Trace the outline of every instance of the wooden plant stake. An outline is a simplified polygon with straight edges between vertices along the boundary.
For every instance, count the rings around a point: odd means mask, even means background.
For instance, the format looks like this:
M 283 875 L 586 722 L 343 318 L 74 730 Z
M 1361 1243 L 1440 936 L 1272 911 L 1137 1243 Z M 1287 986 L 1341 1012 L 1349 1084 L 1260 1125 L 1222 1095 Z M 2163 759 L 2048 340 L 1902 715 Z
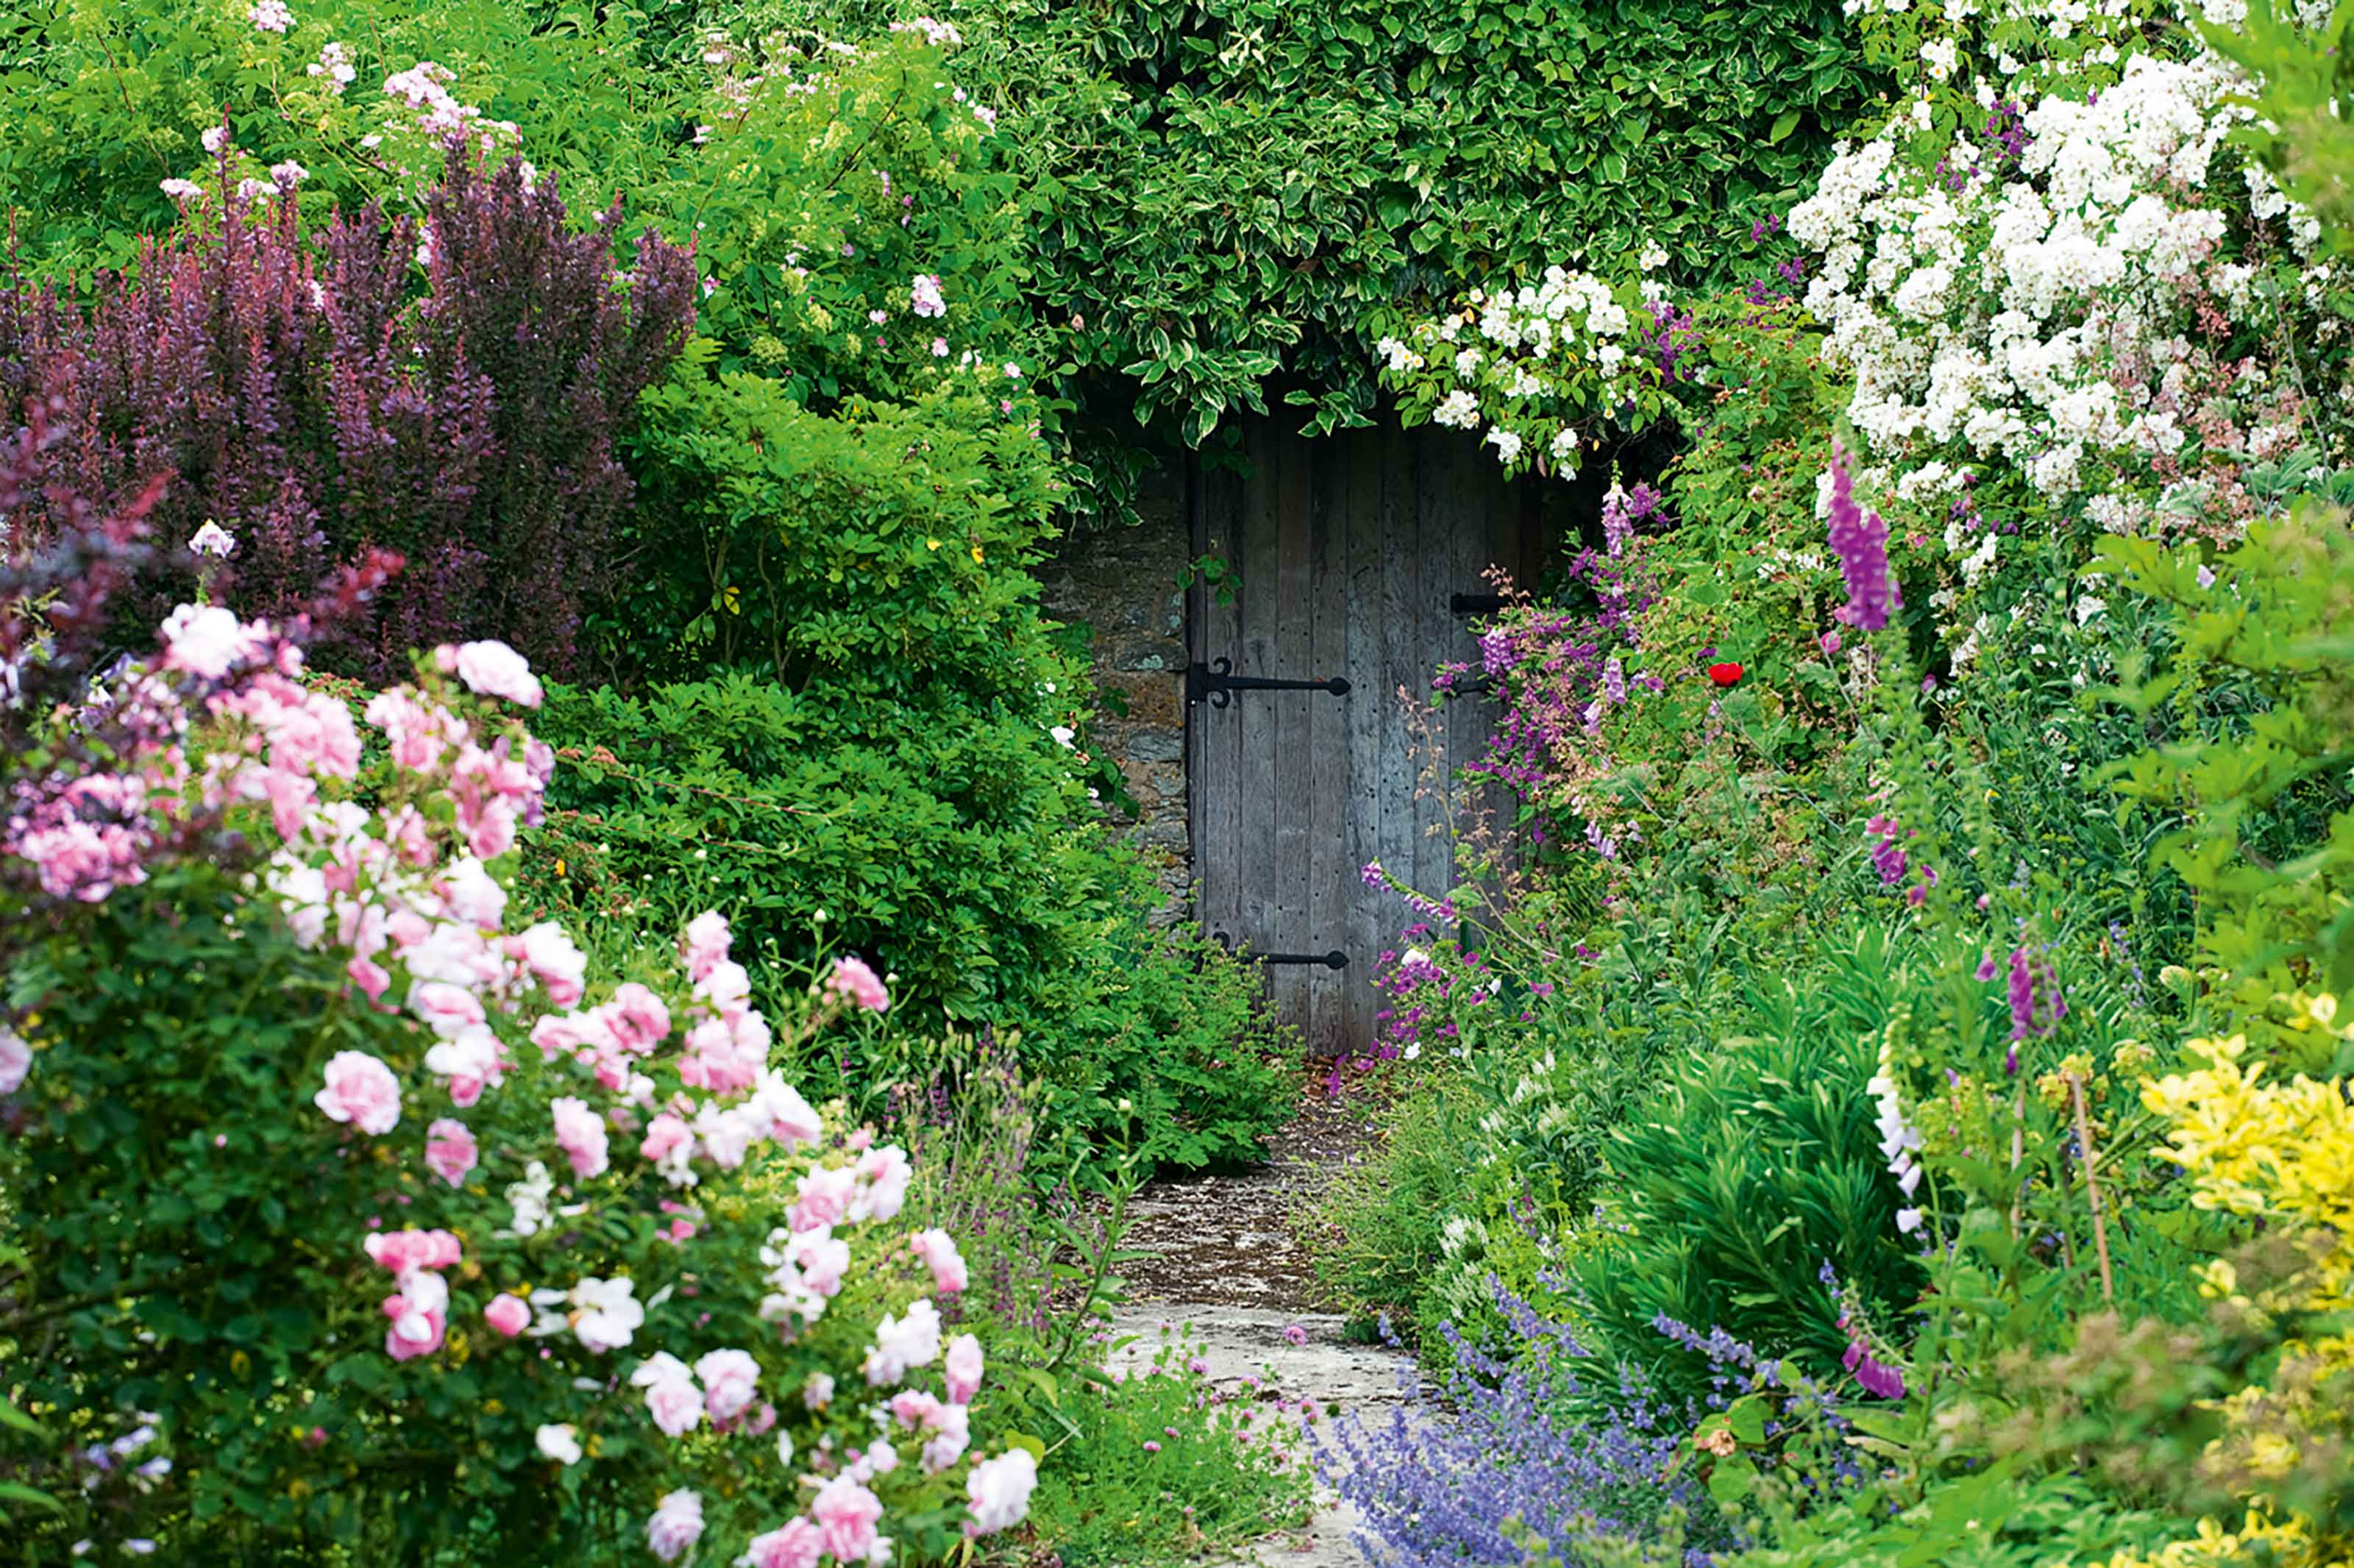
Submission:
M 2075 1125 L 2083 1155 L 2092 1218 L 2094 1225 L 2105 1304 L 2114 1307 L 2114 1293 L 2111 1260 L 2105 1229 L 2105 1208 L 2096 1176 L 2096 1155 L 2092 1138 L 2082 1079 L 2072 1072 L 2066 1075 L 2073 1106 Z

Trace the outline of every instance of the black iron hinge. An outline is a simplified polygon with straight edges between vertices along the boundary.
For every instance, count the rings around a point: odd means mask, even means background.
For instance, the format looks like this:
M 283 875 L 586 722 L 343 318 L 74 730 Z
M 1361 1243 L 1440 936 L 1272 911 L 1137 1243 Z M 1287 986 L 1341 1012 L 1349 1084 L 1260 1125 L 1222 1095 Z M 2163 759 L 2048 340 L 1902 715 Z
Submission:
M 1224 931 L 1214 931 L 1211 938 L 1228 953 L 1246 962 L 1320 966 L 1341 971 L 1351 966 L 1347 954 L 1336 949 L 1323 954 L 1285 953 L 1265 953 L 1248 950 L 1236 951 L 1236 945 L 1231 934 Z
M 1221 709 L 1230 704 L 1233 693 L 1239 691 L 1295 690 L 1318 690 L 1345 697 L 1352 686 L 1342 676 L 1318 680 L 1284 679 L 1233 675 L 1231 659 L 1221 657 L 1213 665 L 1196 662 L 1189 665 L 1187 674 L 1187 699 L 1190 705 L 1205 701 Z

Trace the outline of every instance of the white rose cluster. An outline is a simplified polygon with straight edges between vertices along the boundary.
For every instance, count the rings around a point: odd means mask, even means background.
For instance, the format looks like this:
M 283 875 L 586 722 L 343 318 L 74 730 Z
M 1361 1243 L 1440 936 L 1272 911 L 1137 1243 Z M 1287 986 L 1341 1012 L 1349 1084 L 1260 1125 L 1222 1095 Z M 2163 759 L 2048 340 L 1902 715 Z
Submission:
M 2234 79 L 2218 60 L 2129 59 L 2119 82 L 2090 101 L 2046 96 L 2024 112 L 2025 147 L 2011 166 L 1965 175 L 1916 170 L 1899 163 L 1892 133 L 1840 153 L 1812 196 L 1790 213 L 1790 232 L 1821 259 L 1806 303 L 1830 329 L 1828 355 L 1857 377 L 1849 416 L 1875 455 L 1904 469 L 1999 460 L 2016 466 L 2048 497 L 2071 497 L 2089 483 L 2088 459 L 2168 458 L 2190 440 L 2182 395 L 2196 351 L 2182 322 L 2189 288 L 2245 283 L 2210 263 L 2227 225 L 2218 207 L 2191 204 L 2239 111 L 2225 103 Z
M 1553 266 L 1532 286 L 1472 291 L 1464 309 L 1414 327 L 1406 339 L 1384 337 L 1375 345 L 1384 379 L 1394 387 L 1427 396 L 1433 423 L 1468 430 L 1488 429 L 1483 440 L 1507 469 L 1516 469 L 1541 452 L 1558 472 L 1575 471 L 1578 434 L 1560 416 L 1621 407 L 1651 381 L 1638 370 L 1650 361 L 1640 352 L 1646 320 L 1631 313 L 1619 291 L 1592 273 Z M 1629 286 L 1626 300 L 1656 301 L 1665 285 L 1649 279 Z M 1641 259 L 1646 268 L 1663 264 L 1666 255 L 1655 247 Z

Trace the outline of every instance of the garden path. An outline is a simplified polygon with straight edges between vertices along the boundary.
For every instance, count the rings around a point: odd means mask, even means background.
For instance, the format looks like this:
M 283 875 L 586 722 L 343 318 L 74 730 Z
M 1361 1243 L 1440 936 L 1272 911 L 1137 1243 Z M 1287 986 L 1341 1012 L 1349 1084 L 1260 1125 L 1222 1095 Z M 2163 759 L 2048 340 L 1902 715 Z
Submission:
M 1213 1383 L 1232 1392 L 1252 1378 L 1271 1382 L 1287 1401 L 1312 1400 L 1326 1423 L 1345 1410 L 1376 1422 L 1398 1401 L 1406 1359 L 1383 1347 L 1344 1342 L 1341 1315 L 1315 1310 L 1314 1269 L 1299 1236 L 1298 1214 L 1332 1171 L 1362 1158 L 1371 1128 L 1363 1106 L 1312 1091 L 1299 1116 L 1275 1135 L 1269 1161 L 1242 1173 L 1155 1181 L 1133 1201 L 1130 1246 L 1151 1255 L 1124 1268 L 1129 1295 L 1115 1319 L 1115 1339 L 1137 1338 L 1110 1360 L 1114 1370 L 1147 1365 L 1164 1341 L 1164 1330 L 1191 1326 Z M 1355 1512 L 1320 1487 L 1315 1514 L 1304 1529 L 1285 1531 L 1259 1543 L 1246 1561 L 1249 1568 L 1363 1568 L 1366 1559 L 1352 1542 Z M 1295 1325 L 1306 1332 L 1302 1343 L 1291 1344 L 1284 1330 Z

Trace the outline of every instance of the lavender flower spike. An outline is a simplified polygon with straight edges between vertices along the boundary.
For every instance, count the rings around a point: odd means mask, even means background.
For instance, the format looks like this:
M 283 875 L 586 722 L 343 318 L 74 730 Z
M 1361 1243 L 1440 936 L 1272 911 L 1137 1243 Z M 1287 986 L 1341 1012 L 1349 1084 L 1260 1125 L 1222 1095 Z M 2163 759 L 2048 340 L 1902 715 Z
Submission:
M 1829 520 L 1829 545 L 1840 562 L 1850 601 L 1836 616 L 1864 631 L 1877 631 L 1887 625 L 1891 609 L 1902 607 L 1901 593 L 1888 564 L 1886 523 L 1876 514 L 1864 514 L 1852 499 L 1852 482 L 1843 446 L 1833 444 Z

